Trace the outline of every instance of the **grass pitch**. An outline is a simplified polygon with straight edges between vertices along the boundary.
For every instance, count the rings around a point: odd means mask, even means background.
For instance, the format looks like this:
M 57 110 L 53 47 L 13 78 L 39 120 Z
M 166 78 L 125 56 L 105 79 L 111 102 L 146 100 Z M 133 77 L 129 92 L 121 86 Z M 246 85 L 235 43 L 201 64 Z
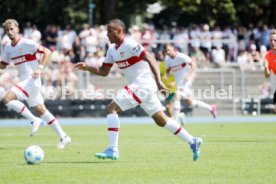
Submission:
M 168 183 L 203 184 L 269 184 L 276 183 L 276 123 L 261 123 L 229 124 L 188 124 L 185 128 L 194 135 L 201 136 L 204 141 L 201 156 L 197 162 L 192 161 L 192 152 L 186 144 L 167 131 L 154 125 L 122 125 L 120 131 L 119 145 L 120 149 L 120 159 L 116 161 L 106 160 L 98 160 L 93 153 L 103 151 L 107 146 L 107 135 L 106 126 L 101 125 L 81 126 L 63 126 L 72 139 L 72 144 L 64 150 L 56 150 L 57 137 L 49 127 L 42 127 L 34 137 L 27 137 L 30 130 L 26 127 L 0 128 L 0 183 L 25 184 L 43 184 L 47 183 L 52 184 L 64 183 L 73 184 L 96 183 L 111 184 L 115 183 L 122 184 L 143 183 L 170 184 Z M 27 165 L 24 161 L 23 156 L 24 148 L 33 144 L 41 146 L 45 153 L 44 161 L 39 165 Z

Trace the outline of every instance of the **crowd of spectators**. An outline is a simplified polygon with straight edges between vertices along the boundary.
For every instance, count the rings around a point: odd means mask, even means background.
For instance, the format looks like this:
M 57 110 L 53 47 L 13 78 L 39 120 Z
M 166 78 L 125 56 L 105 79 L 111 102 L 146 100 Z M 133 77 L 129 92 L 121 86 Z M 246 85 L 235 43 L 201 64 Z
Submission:
M 147 49 L 155 55 L 162 50 L 163 44 L 169 42 L 174 44 L 178 50 L 191 56 L 198 66 L 207 69 L 211 67 L 228 67 L 237 64 L 243 70 L 254 70 L 258 67 L 263 67 L 262 62 L 264 55 L 269 48 L 269 35 L 272 28 L 265 25 L 261 26 L 253 26 L 251 23 L 248 27 L 242 26 L 231 27 L 227 26 L 223 27 L 215 26 L 211 28 L 208 24 L 194 25 L 185 28 L 181 27 L 168 27 L 156 28 L 150 24 L 139 26 L 135 25 L 127 30 L 127 36 L 131 37 L 138 41 Z M 28 21 L 22 29 L 22 36 L 33 40 L 38 43 L 47 46 L 52 52 L 51 61 L 47 66 L 43 74 L 43 83 L 47 86 L 69 86 L 76 87 L 79 79 L 77 74 L 73 68 L 73 64 L 80 61 L 86 62 L 89 65 L 96 66 L 100 66 L 104 60 L 104 58 L 108 44 L 107 32 L 105 26 L 99 26 L 91 27 L 87 24 L 83 24 L 82 29 L 78 32 L 69 25 L 63 28 L 57 25 L 50 25 L 46 26 L 45 30 L 40 30 Z M 6 90 L 10 88 L 12 84 L 10 81 L 17 82 L 16 72 L 10 72 L 0 71 L 0 100 Z M 1 52 L 10 41 L 8 37 L 4 32 L 3 28 L 0 29 Z M 111 72 L 111 77 L 121 77 L 122 73 L 114 66 Z M 13 66 L 9 66 L 8 69 L 13 71 Z

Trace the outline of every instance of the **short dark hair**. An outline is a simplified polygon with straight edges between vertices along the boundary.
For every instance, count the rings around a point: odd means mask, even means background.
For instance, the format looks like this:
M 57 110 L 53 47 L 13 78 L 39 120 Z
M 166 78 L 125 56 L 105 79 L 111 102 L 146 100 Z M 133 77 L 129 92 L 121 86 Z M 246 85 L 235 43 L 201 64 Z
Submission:
M 124 33 L 126 32 L 126 28 L 125 24 L 122 20 L 118 19 L 112 19 L 114 20 L 110 20 L 108 24 L 112 24 L 111 23 L 116 25 L 122 28 Z
M 172 45 L 174 44 L 168 43 L 167 43 L 163 45 L 163 49 L 167 49 L 169 47 L 176 48 Z

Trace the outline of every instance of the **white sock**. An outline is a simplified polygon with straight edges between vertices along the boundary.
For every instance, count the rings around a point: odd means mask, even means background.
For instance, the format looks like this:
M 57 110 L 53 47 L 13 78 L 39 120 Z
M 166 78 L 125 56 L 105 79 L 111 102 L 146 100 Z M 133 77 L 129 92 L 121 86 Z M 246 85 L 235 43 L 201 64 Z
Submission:
M 118 114 L 114 113 L 110 114 L 107 115 L 108 127 L 108 134 L 109 144 L 109 148 L 110 146 L 113 150 L 118 151 L 118 141 L 119 133 L 120 123 L 119 119 Z
M 176 121 L 177 119 L 177 118 L 179 114 L 181 111 L 181 104 L 180 100 L 175 100 L 173 106 L 173 116 Z
M 212 107 L 208 104 L 202 101 L 198 100 L 192 100 L 192 102 L 191 106 L 194 107 L 199 107 L 204 108 L 210 111 L 212 110 Z
M 20 114 L 24 117 L 31 121 L 32 122 L 36 121 L 38 118 L 31 113 L 30 111 L 21 101 L 17 100 L 11 100 L 11 101 L 6 104 L 6 105 L 8 108 L 13 110 Z
M 174 120 L 170 118 L 168 118 L 168 120 L 165 126 L 166 130 L 167 129 L 174 134 L 183 140 L 185 140 L 187 143 L 192 144 L 193 142 L 193 136 L 191 135 L 184 129 Z
M 61 127 L 58 122 L 56 118 L 48 111 L 46 111 L 40 118 L 42 119 L 56 132 L 60 139 L 64 138 L 66 135 L 66 134 Z

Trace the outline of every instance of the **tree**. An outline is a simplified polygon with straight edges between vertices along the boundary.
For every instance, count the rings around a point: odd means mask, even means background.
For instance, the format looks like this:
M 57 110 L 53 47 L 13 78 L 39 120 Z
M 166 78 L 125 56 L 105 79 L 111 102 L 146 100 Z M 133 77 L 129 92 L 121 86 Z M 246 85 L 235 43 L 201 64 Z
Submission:
M 186 26 L 195 23 L 207 23 L 211 25 L 219 24 L 220 25 L 228 24 L 228 25 L 240 23 L 246 25 L 250 23 L 261 24 L 276 25 L 276 5 L 273 0 L 242 0 L 244 1 L 236 0 L 159 0 L 166 8 L 158 14 L 153 17 L 155 24 L 160 26 L 165 24 L 170 25 L 174 22 L 180 25 Z M 14 0 L 9 0 L 7 1 L 1 1 L 0 7 L 1 15 L 0 21 L 2 22 L 8 18 L 15 18 L 22 24 L 28 21 L 35 24 L 42 30 L 47 24 L 55 24 L 63 26 L 70 24 L 77 30 L 83 23 L 88 22 L 88 6 L 89 0 L 81 0 L 77 1 L 73 0 L 26 0 L 22 1 Z M 138 15 L 145 19 L 146 19 L 146 10 L 148 5 L 157 1 L 155 0 L 92 0 L 96 5 L 93 15 L 95 24 L 106 24 L 110 19 L 119 18 L 125 21 L 128 26 L 133 19 L 134 16 Z
M 168 0 L 164 0 L 162 1 L 167 8 L 155 17 L 155 21 L 159 21 L 163 24 L 171 24 L 171 22 L 175 22 L 179 25 L 186 26 L 192 23 L 207 23 L 211 25 L 220 24 L 220 25 L 225 24 L 229 24 L 237 20 L 236 13 L 234 6 L 231 0 L 221 0 L 223 1 L 217 0 L 178 0 L 177 2 L 173 2 Z

